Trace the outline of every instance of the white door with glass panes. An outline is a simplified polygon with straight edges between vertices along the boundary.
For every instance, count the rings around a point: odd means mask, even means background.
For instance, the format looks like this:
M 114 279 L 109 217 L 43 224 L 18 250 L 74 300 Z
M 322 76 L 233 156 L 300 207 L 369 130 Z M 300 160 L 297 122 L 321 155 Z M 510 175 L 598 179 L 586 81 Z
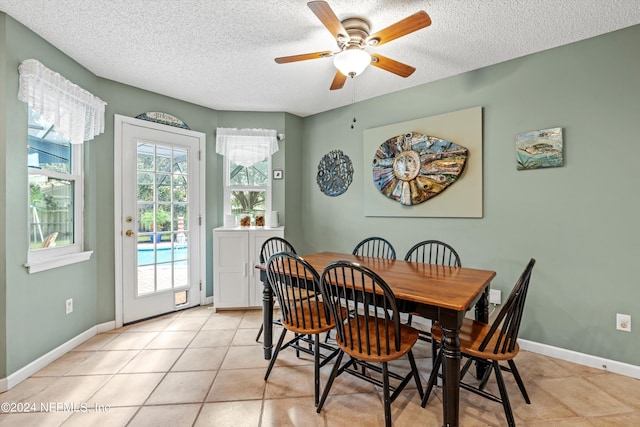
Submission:
M 204 134 L 129 118 L 116 119 L 116 133 L 121 131 L 121 220 L 122 316 L 124 324 L 201 304 L 203 278 L 202 257 L 204 241 L 202 233 L 202 199 L 204 166 L 199 154 L 204 147 Z

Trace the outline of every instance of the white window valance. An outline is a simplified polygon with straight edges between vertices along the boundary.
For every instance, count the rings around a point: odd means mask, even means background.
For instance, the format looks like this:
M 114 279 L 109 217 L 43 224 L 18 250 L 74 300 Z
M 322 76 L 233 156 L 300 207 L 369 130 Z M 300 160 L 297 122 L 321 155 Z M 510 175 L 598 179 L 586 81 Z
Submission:
M 225 128 L 217 128 L 216 133 L 216 152 L 227 157 L 236 164 L 247 167 L 266 159 L 278 151 L 278 143 L 276 130 L 264 129 L 247 129 Z
M 44 119 L 54 124 L 56 131 L 62 134 L 73 144 L 80 144 L 104 132 L 104 120 L 106 103 L 94 95 L 71 82 L 59 74 L 49 69 L 35 59 L 29 59 L 22 62 L 19 66 L 20 77 L 18 99 L 29 104 L 31 108 L 39 112 Z

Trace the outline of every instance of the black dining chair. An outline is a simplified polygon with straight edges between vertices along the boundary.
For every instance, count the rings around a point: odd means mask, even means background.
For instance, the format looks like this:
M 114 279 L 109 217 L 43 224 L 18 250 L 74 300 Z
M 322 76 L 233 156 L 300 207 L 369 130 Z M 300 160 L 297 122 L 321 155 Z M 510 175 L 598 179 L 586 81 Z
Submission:
M 336 342 L 341 350 L 337 358 L 317 408 L 319 414 L 337 375 L 347 372 L 383 388 L 385 426 L 391 426 L 391 412 L 390 405 L 409 382 L 413 378 L 422 398 L 423 392 L 412 349 L 418 338 L 418 331 L 410 326 L 401 323 L 399 312 L 394 294 L 385 281 L 373 271 L 357 263 L 345 261 L 337 261 L 327 266 L 321 274 L 320 285 L 323 300 L 336 320 Z M 388 363 L 407 355 L 411 368 L 405 376 L 389 370 Z M 341 366 L 342 359 L 346 353 L 351 359 Z M 390 378 L 400 383 L 394 386 L 390 382 Z M 377 375 L 371 375 L 374 371 Z
M 267 262 L 266 269 L 269 283 L 278 300 L 282 314 L 281 320 L 283 329 L 276 346 L 264 378 L 266 382 L 269 376 L 281 350 L 288 348 L 294 348 L 298 357 L 301 351 L 314 356 L 314 403 L 318 405 L 320 390 L 320 378 L 319 369 L 339 353 L 339 349 L 320 342 L 318 334 L 327 332 L 335 327 L 335 323 L 329 308 L 325 306 L 317 291 L 319 284 L 319 277 L 317 271 L 302 258 L 294 254 L 286 252 L 278 252 L 270 257 Z M 284 343 L 288 331 L 294 332 L 294 338 Z M 326 350 L 323 354 L 322 349 Z
M 461 267 L 461 263 L 459 255 L 452 246 L 444 242 L 437 240 L 425 240 L 414 245 L 407 253 L 404 258 L 405 261 L 418 262 L 455 267 Z M 430 331 L 419 330 L 420 334 L 420 338 L 424 341 L 431 342 Z M 408 324 L 412 323 L 413 314 L 408 314 Z M 432 352 L 435 358 L 436 349 L 434 345 Z
M 369 237 L 357 244 L 352 253 L 354 255 L 369 257 L 374 257 L 390 259 L 396 259 L 396 253 L 391 243 L 387 240 L 381 237 Z
M 358 243 L 352 252 L 353 255 L 368 257 L 372 257 L 396 260 L 396 253 L 391 243 L 387 240 L 381 237 L 369 237 Z M 325 340 L 326 343 L 330 338 L 330 333 L 328 333 Z
M 452 246 L 444 242 L 437 240 L 425 240 L 414 245 L 407 253 L 404 258 L 405 261 L 420 262 L 425 263 L 442 265 L 456 267 L 461 267 L 461 262 L 458 254 Z
M 491 325 L 465 318 L 462 325 L 459 336 L 462 358 L 468 358 L 460 373 L 460 387 L 497 402 L 502 403 L 509 426 L 515 426 L 514 419 L 505 383 L 501 371 L 511 372 L 526 403 L 530 405 L 530 400 L 521 377 L 516 367 L 514 360 L 519 351 L 517 340 L 532 271 L 535 261 L 532 257 L 527 265 L 502 308 L 494 321 Z M 477 386 L 462 381 L 474 361 L 489 365 Z M 442 363 L 443 353 L 442 347 L 438 352 L 433 369 L 431 373 L 421 405 L 424 408 L 439 374 L 439 369 Z M 496 374 L 495 375 L 500 397 L 486 390 L 486 384 L 492 372 Z M 437 341 L 442 342 L 443 332 L 439 323 L 435 322 L 431 328 L 432 338 Z M 508 366 L 504 366 L 498 362 L 507 362 Z
M 259 260 L 260 264 L 266 264 L 270 256 L 278 252 L 287 252 L 297 254 L 292 244 L 283 238 L 279 237 L 271 237 L 262 244 L 259 256 Z M 263 333 L 264 325 L 261 325 L 256 338 L 256 342 L 259 341 L 260 337 Z M 282 326 L 280 319 L 273 320 L 274 325 Z

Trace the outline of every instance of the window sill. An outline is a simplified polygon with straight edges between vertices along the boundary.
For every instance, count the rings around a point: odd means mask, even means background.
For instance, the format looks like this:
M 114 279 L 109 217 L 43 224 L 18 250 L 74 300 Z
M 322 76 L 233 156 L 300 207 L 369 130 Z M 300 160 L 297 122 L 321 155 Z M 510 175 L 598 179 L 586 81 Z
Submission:
M 72 264 L 89 260 L 93 252 L 94 251 L 86 251 L 39 260 L 24 264 L 24 265 L 28 270 L 29 274 L 31 274 Z

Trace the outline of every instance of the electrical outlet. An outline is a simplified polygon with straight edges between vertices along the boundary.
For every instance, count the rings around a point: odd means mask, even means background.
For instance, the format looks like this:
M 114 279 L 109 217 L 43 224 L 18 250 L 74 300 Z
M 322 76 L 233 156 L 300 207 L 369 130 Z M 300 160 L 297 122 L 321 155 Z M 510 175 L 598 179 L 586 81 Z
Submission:
M 630 332 L 631 330 L 631 317 L 630 315 L 617 313 L 616 316 L 616 329 L 618 330 Z
M 66 313 L 67 315 L 73 312 L 73 299 L 67 299 L 66 302 Z
M 490 289 L 489 298 L 489 303 L 498 305 L 501 304 L 501 290 L 495 289 Z

